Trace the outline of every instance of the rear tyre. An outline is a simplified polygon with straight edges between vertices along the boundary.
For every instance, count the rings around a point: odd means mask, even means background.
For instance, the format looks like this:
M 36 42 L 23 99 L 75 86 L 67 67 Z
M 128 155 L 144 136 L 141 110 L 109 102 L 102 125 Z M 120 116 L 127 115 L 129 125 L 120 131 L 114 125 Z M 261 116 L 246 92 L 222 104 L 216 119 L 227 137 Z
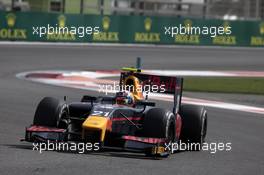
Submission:
M 184 142 L 189 144 L 189 149 L 191 150 L 198 151 L 201 149 L 202 145 L 204 142 L 207 132 L 207 112 L 204 107 L 192 105 L 182 105 L 181 108 L 180 114 L 182 118 L 182 128 L 180 138 L 180 140 Z
M 64 118 L 65 118 L 68 116 L 69 112 L 68 113 L 68 108 L 64 101 L 61 101 L 55 98 L 51 97 L 44 97 L 40 102 L 37 107 L 34 118 L 33 123 L 35 125 L 45 126 L 50 127 L 55 127 L 66 128 L 67 126 L 66 127 L 67 124 L 62 122 Z
M 175 140 L 175 118 L 174 114 L 170 111 L 160 108 L 153 108 L 149 110 L 148 110 L 146 114 L 144 119 L 143 130 L 143 137 L 158 138 L 165 138 L 167 143 L 174 142 Z M 145 152 L 147 156 L 153 156 L 150 150 L 146 150 L 146 152 Z

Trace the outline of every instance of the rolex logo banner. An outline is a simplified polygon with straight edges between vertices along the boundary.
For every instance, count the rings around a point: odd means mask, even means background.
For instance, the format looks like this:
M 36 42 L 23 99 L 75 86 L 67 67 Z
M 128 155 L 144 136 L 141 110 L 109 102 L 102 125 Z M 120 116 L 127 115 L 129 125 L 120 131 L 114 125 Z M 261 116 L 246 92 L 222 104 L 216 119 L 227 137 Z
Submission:
M 60 42 L 73 42 L 96 43 L 130 43 L 134 44 L 181 45 L 236 46 L 241 46 L 264 47 L 264 21 L 235 21 L 211 20 L 184 18 L 164 17 L 138 16 L 129 16 L 107 15 L 103 16 L 97 15 L 84 15 L 44 13 L 32 12 L 0 12 L 0 41 L 27 41 Z

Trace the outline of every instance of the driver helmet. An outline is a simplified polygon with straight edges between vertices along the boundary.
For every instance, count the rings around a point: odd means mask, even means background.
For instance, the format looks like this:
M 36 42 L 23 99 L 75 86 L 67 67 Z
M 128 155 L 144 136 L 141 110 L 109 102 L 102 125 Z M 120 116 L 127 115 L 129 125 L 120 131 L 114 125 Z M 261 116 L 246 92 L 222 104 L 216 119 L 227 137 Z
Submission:
M 134 103 L 134 99 L 130 92 L 125 91 L 123 92 L 117 92 L 116 95 L 116 103 L 120 105 L 133 105 Z

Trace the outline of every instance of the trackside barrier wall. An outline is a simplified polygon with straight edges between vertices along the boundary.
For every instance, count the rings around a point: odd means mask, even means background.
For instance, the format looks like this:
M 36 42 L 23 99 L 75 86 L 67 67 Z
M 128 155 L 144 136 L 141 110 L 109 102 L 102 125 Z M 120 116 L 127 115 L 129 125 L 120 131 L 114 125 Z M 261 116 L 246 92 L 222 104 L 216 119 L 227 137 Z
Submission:
M 264 47 L 264 22 L 260 21 L 236 21 L 210 20 L 183 18 L 167 17 L 130 16 L 111 16 L 89 15 L 59 14 L 55 14 L 30 12 L 0 12 L 0 41 L 36 41 L 59 42 L 82 42 L 86 43 L 91 42 L 96 43 L 100 42 L 107 43 L 129 43 L 152 44 L 183 45 L 232 46 L 251 46 Z M 205 26 L 209 27 L 213 26 L 217 27 L 221 26 L 226 27 L 231 27 L 232 34 L 219 35 L 215 37 L 210 37 L 210 35 L 181 35 L 179 34 L 172 37 L 169 35 L 165 35 L 165 31 L 164 27 L 169 27 L 178 26 L 181 24 L 184 26 L 197 26 L 201 27 Z M 58 26 L 62 27 L 69 26 L 94 26 L 92 27 L 98 26 L 100 29 L 100 34 L 85 35 L 84 37 L 79 37 L 71 33 L 61 34 L 51 34 L 40 37 L 37 35 L 33 35 L 33 27 L 47 26 L 48 24 L 52 26 Z

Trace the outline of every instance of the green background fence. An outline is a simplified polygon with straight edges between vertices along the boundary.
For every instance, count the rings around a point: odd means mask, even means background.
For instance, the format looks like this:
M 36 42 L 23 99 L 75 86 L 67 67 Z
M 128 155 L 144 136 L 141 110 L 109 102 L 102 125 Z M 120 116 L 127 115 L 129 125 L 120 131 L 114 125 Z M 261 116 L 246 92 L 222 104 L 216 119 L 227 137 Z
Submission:
M 235 21 L 209 20 L 182 18 L 135 16 L 111 16 L 89 15 L 60 14 L 56 14 L 25 12 L 0 12 L 0 40 L 23 41 L 37 41 L 60 42 L 93 42 L 116 43 L 130 43 L 153 44 L 166 44 L 173 45 L 177 44 L 184 45 L 210 45 L 233 46 L 251 46 L 264 47 L 264 22 L 258 21 Z M 213 38 L 208 35 L 176 35 L 173 37 L 166 35 L 164 27 L 173 26 L 178 26 L 181 24 L 184 26 L 197 26 L 201 27 L 206 26 L 208 27 L 215 26 L 231 27 L 232 34 L 228 35 L 219 35 Z M 85 26 L 100 27 L 100 34 L 86 35 L 82 38 L 70 33 L 62 34 L 51 34 L 40 37 L 37 35 L 33 35 L 33 27 L 47 26 L 49 24 L 52 26 L 70 27 L 71 26 Z

